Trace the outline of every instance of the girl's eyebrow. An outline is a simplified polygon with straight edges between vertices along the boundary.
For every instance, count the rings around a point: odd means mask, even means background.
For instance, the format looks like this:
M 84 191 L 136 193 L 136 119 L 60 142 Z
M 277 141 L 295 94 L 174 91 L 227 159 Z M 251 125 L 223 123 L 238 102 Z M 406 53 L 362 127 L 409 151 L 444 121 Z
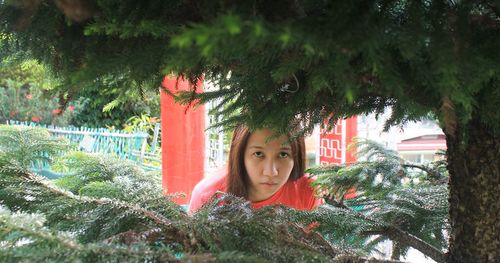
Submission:
M 258 145 L 251 145 L 247 148 L 251 149 L 249 148 L 260 149 L 264 149 L 265 147 Z M 289 146 L 284 146 L 279 148 L 281 149 L 279 150 L 290 150 L 291 152 L 291 147 Z
M 259 145 L 251 145 L 247 148 L 253 148 L 262 149 L 265 148 Z

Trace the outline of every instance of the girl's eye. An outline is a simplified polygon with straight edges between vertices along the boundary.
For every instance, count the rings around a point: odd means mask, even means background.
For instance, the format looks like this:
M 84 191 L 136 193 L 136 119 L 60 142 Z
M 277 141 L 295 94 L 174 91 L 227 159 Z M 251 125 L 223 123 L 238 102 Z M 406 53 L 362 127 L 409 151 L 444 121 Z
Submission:
M 286 158 L 290 156 L 290 154 L 286 152 L 280 152 L 279 155 L 280 158 Z
M 264 156 L 263 152 L 255 152 L 254 155 L 255 156 L 259 158 L 262 158 Z

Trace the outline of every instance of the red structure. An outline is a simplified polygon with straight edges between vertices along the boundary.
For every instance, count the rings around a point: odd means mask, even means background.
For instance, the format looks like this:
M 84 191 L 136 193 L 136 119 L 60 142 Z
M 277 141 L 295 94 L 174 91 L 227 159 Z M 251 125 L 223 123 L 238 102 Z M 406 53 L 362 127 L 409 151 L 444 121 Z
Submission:
M 357 117 L 353 117 L 348 119 L 338 121 L 333 130 L 328 131 L 323 129 L 320 130 L 320 135 L 319 160 L 320 164 L 337 164 L 352 163 L 356 161 L 356 156 L 347 150 L 347 148 L 357 134 Z M 347 200 L 356 196 L 355 189 L 352 189 L 345 197 Z
M 174 198 L 174 202 L 181 205 L 188 204 L 192 190 L 196 183 L 202 179 L 204 174 L 205 140 L 204 134 L 205 124 L 205 110 L 203 105 L 187 109 L 187 107 L 175 103 L 173 98 L 161 90 L 161 109 L 162 171 L 163 187 L 168 194 L 179 193 L 186 193 L 185 197 Z M 189 90 L 190 86 L 189 81 L 182 79 L 178 79 L 175 77 L 167 76 L 162 83 L 163 87 L 174 93 L 178 91 L 182 91 Z M 203 91 L 202 83 L 198 83 L 197 90 Z
M 320 164 L 336 164 L 351 163 L 356 161 L 356 156 L 347 151 L 347 146 L 351 143 L 353 138 L 357 135 L 357 117 L 353 117 L 346 120 L 339 120 L 336 125 L 334 129 L 329 131 L 322 129 L 320 131 L 320 137 L 319 160 Z

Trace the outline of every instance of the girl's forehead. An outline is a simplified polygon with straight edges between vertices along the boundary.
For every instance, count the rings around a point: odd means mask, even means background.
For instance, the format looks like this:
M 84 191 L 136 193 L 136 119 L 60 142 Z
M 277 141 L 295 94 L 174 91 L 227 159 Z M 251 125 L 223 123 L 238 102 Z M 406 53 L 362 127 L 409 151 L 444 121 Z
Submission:
M 284 135 L 277 137 L 274 131 L 266 128 L 267 129 L 259 129 L 250 134 L 250 136 L 248 140 L 248 145 L 246 146 L 256 146 L 254 145 L 263 146 L 272 146 L 285 147 L 289 147 L 290 145 L 288 138 L 288 136 Z

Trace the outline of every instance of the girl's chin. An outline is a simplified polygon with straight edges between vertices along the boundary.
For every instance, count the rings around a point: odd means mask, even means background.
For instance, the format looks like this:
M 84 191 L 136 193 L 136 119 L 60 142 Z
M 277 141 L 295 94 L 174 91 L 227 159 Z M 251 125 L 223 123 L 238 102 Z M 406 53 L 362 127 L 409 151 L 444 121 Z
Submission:
M 264 189 L 273 189 L 278 187 L 279 185 L 275 183 L 270 184 L 268 183 L 262 183 L 258 185 Z
M 258 192 L 258 193 L 255 194 L 254 198 L 250 198 L 250 200 L 254 202 L 263 201 L 271 197 L 277 192 L 278 192 L 279 186 L 269 187 L 271 186 L 267 186 L 265 187 L 261 187 Z

